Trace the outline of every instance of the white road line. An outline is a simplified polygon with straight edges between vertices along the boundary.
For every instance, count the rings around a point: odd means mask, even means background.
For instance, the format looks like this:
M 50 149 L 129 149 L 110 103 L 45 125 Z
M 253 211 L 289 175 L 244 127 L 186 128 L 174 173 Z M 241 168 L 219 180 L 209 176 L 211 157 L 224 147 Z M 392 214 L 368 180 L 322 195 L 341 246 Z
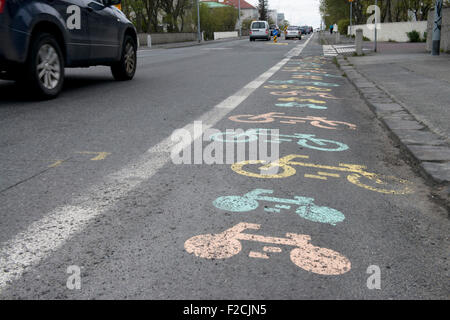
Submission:
M 57 208 L 49 213 L 41 219 L 31 224 L 25 231 L 21 232 L 9 240 L 1 244 L 0 255 L 0 292 L 20 278 L 24 272 L 31 269 L 64 245 L 69 239 L 83 231 L 93 219 L 97 218 L 110 209 L 128 193 L 139 186 L 143 182 L 149 180 L 165 165 L 171 161 L 171 148 L 178 143 L 170 141 L 172 137 L 168 137 L 147 151 L 135 161 L 113 174 L 108 175 L 102 183 L 87 190 L 84 196 L 74 199 L 71 204 Z M 203 122 L 203 131 L 194 130 L 194 124 L 188 124 L 183 129 L 188 130 L 194 140 L 202 136 L 205 130 L 216 124 L 246 99 L 269 78 L 286 64 L 294 54 L 300 54 L 309 41 L 309 39 L 305 44 L 291 50 L 288 56 L 268 71 L 264 73 L 235 94 L 217 105 L 196 120 Z

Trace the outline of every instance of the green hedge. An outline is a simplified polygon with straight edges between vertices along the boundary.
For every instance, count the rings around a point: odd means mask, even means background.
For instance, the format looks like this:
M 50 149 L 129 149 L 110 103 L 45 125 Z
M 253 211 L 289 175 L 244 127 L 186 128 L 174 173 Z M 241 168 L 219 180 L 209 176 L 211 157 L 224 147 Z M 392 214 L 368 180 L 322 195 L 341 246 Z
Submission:
M 347 34 L 348 32 L 348 27 L 350 24 L 350 23 L 349 19 L 341 19 L 343 20 L 339 20 L 337 24 L 338 26 L 338 31 L 342 34 Z

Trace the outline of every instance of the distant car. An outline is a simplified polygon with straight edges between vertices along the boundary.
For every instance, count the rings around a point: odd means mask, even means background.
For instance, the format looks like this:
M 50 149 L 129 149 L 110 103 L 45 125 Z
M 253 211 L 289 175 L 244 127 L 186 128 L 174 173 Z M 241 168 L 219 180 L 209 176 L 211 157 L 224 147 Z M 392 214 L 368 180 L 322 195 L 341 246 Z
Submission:
M 69 67 L 87 67 L 97 65 L 103 65 L 110 66 L 115 80 L 131 80 L 135 74 L 137 63 L 137 33 L 135 28 L 122 12 L 113 5 L 120 4 L 121 0 L 85 0 L 81 1 L 65 0 L 0 0 L 0 79 L 13 80 L 19 81 L 39 97 L 44 98 L 51 98 L 57 96 L 61 91 L 64 80 L 64 68 Z M 70 12 L 80 15 L 78 26 L 71 17 Z
M 302 32 L 302 34 L 306 35 L 311 33 L 310 31 L 310 27 L 308 26 L 301 26 L 300 28 Z
M 291 39 L 297 39 L 301 40 L 302 39 L 302 35 L 301 30 L 298 26 L 289 26 L 285 33 L 285 36 L 286 40 Z
M 250 41 L 254 41 L 257 39 L 263 39 L 269 41 L 271 40 L 271 36 L 270 29 L 269 25 L 267 21 L 252 21 L 249 33 L 250 37 Z
M 281 34 L 280 28 L 276 25 L 271 25 L 270 28 L 270 32 L 271 36 L 274 36 L 274 32 L 276 29 L 278 36 L 278 38 Z

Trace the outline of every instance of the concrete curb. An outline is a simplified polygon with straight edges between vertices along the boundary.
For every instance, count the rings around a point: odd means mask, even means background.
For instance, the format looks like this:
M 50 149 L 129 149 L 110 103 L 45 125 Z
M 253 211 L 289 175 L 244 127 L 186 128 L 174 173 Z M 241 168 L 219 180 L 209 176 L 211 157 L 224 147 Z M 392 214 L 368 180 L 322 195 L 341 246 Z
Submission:
M 189 47 L 199 46 L 213 44 L 229 42 L 237 40 L 248 40 L 248 36 L 243 36 L 242 38 L 236 37 L 238 38 L 230 38 L 217 40 L 203 41 L 199 43 L 197 42 L 180 42 L 170 43 L 166 44 L 154 45 L 150 48 L 143 46 L 138 49 L 140 51 L 147 51 L 155 49 L 171 49 Z
M 431 182 L 435 188 L 436 195 L 444 201 L 448 207 L 450 204 L 450 146 L 446 140 L 429 130 L 429 128 L 419 121 L 405 108 L 401 104 L 394 101 L 390 95 L 364 76 L 342 56 L 336 57 L 340 69 L 344 72 L 348 79 L 355 87 L 376 116 L 390 133 L 392 138 L 398 142 L 403 150 L 408 154 L 414 165 L 418 168 L 420 173 Z

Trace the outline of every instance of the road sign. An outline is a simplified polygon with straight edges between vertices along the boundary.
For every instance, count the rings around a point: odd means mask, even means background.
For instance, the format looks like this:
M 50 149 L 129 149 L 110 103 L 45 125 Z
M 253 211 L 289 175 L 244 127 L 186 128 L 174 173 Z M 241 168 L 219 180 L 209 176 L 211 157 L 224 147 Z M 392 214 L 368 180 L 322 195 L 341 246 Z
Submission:
M 273 33 L 274 36 L 277 36 L 278 35 L 278 31 L 276 30 L 274 30 Z

